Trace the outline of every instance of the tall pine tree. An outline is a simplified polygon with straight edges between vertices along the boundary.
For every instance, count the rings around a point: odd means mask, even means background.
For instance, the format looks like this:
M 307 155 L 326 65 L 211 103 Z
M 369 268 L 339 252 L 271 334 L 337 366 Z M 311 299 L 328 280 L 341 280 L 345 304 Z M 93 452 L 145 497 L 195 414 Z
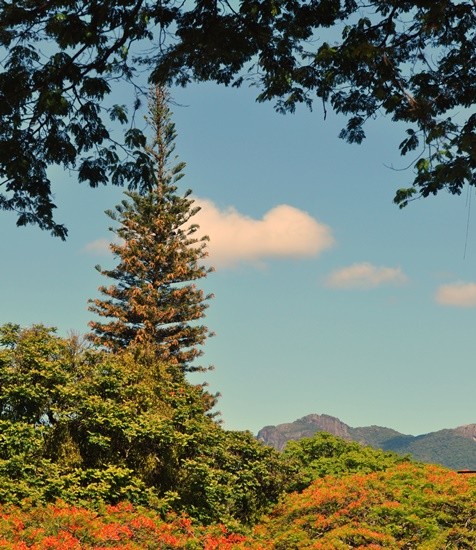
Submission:
M 110 321 L 92 321 L 90 339 L 95 343 L 113 350 L 123 349 L 133 342 L 153 349 L 156 358 L 169 364 L 175 364 L 184 372 L 200 370 L 193 362 L 202 352 L 199 347 L 210 334 L 207 327 L 199 323 L 207 306 L 206 301 L 212 297 L 196 287 L 193 281 L 206 277 L 212 269 L 204 266 L 203 261 L 206 256 L 207 237 L 198 238 L 196 234 L 198 226 L 191 220 L 198 210 L 190 196 L 190 190 L 183 195 L 178 194 L 176 184 L 183 176 L 184 163 L 177 163 L 174 153 L 176 132 L 168 105 L 167 91 L 158 86 L 151 91 L 149 106 L 150 112 L 148 120 L 154 135 L 153 142 L 145 147 L 154 166 L 155 180 L 140 186 L 146 191 L 125 193 L 127 197 L 112 211 L 105 212 L 118 225 L 109 229 L 120 239 L 109 246 L 119 263 L 112 269 L 97 268 L 103 275 L 115 280 L 115 284 L 98 288 L 104 297 L 90 301 L 89 310 Z

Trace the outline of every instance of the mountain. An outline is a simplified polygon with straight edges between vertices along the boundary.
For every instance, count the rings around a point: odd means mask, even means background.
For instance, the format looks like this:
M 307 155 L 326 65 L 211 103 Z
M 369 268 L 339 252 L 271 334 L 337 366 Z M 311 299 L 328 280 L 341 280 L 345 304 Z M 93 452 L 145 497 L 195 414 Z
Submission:
M 384 450 L 392 451 L 402 454 L 408 454 L 419 461 L 443 465 L 452 469 L 467 469 L 476 470 L 476 424 L 471 424 L 451 429 L 444 429 L 426 434 L 416 436 L 404 434 L 389 428 L 377 426 L 360 427 L 354 428 L 346 424 L 339 419 L 328 415 L 310 414 L 293 422 L 262 428 L 256 436 L 259 440 L 281 451 L 289 440 L 296 440 L 306 437 L 311 437 L 317 432 L 327 432 L 344 439 Z

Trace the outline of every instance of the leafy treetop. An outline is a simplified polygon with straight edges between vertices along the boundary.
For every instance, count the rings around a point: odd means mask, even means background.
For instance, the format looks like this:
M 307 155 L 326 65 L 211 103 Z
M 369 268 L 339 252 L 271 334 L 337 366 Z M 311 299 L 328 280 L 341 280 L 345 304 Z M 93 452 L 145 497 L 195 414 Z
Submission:
M 291 471 L 277 451 L 260 443 L 248 432 L 224 431 L 208 413 L 215 400 L 202 386 L 188 383 L 178 368 L 161 362 L 142 345 L 130 345 L 127 350 L 109 353 L 84 345 L 76 338 L 59 338 L 53 330 L 40 325 L 24 329 L 15 324 L 0 326 L 0 504 L 42 505 L 61 499 L 69 503 L 94 508 L 124 500 L 162 511 L 187 512 L 204 523 L 215 521 L 254 523 L 277 500 L 287 486 Z
M 355 473 L 368 473 L 385 470 L 400 463 L 408 462 L 410 458 L 401 456 L 391 452 L 386 452 L 362 445 L 356 442 L 350 442 L 324 432 L 318 432 L 312 437 L 305 437 L 298 440 L 290 440 L 286 445 L 283 454 L 296 469 L 296 475 L 290 482 L 290 489 L 299 491 L 309 486 L 314 480 L 330 475 L 338 477 Z
M 293 111 L 300 102 L 311 106 L 315 100 L 350 118 L 340 137 L 359 144 L 364 138 L 365 121 L 382 113 L 407 126 L 406 136 L 400 145 L 401 154 L 413 153 L 414 179 L 409 188 L 398 191 L 394 200 L 403 207 L 415 195 L 427 196 L 445 190 L 458 195 L 465 184 L 475 185 L 476 149 L 476 115 L 470 111 L 475 101 L 476 0 L 271 0 L 206 0 L 183 2 L 172 0 L 106 0 L 89 2 L 16 0 L 0 2 L 0 47 L 4 50 L 0 84 L 0 208 L 18 212 L 18 225 L 33 223 L 65 239 L 68 230 L 55 220 L 48 166 L 57 165 L 78 171 L 78 179 L 94 187 L 108 182 L 138 188 L 150 168 L 143 150 L 144 136 L 130 122 L 124 105 L 108 105 L 106 100 L 114 81 L 133 82 L 141 65 L 150 72 L 151 82 L 186 84 L 192 80 L 217 82 L 239 86 L 248 78 L 260 87 L 258 101 L 275 100 L 278 111 Z M 110 119 L 126 125 L 125 140 L 119 144 L 111 138 Z M 140 107 L 139 95 L 133 109 Z

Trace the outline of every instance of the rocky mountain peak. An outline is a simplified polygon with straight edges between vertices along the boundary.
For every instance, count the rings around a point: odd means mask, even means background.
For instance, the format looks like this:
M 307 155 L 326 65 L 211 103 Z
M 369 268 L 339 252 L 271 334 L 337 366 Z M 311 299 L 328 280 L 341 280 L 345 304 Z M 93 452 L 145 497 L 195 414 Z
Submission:
M 317 432 L 327 432 L 340 438 L 381 449 L 395 452 L 405 455 L 412 455 L 415 459 L 432 463 L 441 464 L 454 469 L 476 469 L 476 424 L 463 425 L 453 429 L 446 429 L 417 436 L 403 434 L 393 429 L 375 425 L 364 427 L 351 427 L 335 417 L 324 414 L 310 414 L 293 422 L 265 427 L 258 432 L 257 438 L 267 444 L 279 450 L 283 450 L 288 440 L 298 440 L 304 437 L 311 437 Z
M 476 442 L 476 424 L 470 424 L 466 425 L 460 426 L 454 429 L 455 432 L 464 437 L 472 440 Z
M 324 414 L 309 414 L 291 423 L 283 424 L 276 426 L 267 426 L 261 429 L 257 434 L 257 438 L 265 443 L 274 447 L 279 450 L 283 449 L 287 441 L 292 440 L 298 440 L 304 437 L 312 437 L 316 432 L 321 431 L 327 432 L 347 440 L 351 440 L 350 430 L 349 426 L 336 417 Z

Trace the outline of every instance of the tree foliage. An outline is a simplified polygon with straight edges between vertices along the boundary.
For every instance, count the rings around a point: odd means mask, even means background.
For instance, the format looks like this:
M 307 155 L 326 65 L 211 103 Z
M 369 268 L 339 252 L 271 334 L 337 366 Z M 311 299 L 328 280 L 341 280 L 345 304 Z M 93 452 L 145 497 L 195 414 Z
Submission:
M 173 159 L 175 131 L 167 104 L 167 94 L 162 88 L 156 87 L 151 95 L 150 106 L 150 121 L 154 135 L 154 142 L 145 148 L 152 160 L 155 172 L 153 182 L 142 184 L 147 191 L 126 193 L 128 199 L 116 207 L 116 211 L 107 214 L 119 225 L 110 229 L 119 239 L 109 246 L 119 263 L 112 269 L 98 269 L 104 275 L 114 280 L 115 285 L 99 287 L 105 298 L 92 300 L 91 311 L 112 320 L 108 322 L 91 321 L 93 332 L 90 337 L 93 342 L 115 350 L 124 348 L 133 342 L 153 347 L 156 357 L 164 362 L 179 364 L 184 372 L 199 369 L 191 363 L 202 353 L 199 348 L 209 334 L 207 327 L 197 323 L 204 315 L 208 298 L 193 282 L 204 277 L 212 270 L 202 264 L 207 255 L 206 246 L 207 237 L 196 238 L 197 225 L 193 223 L 193 216 L 198 212 L 188 190 L 183 197 L 178 195 L 176 184 L 182 177 L 183 162 L 170 166 Z
M 290 482 L 289 490 L 302 490 L 315 480 L 330 475 L 338 477 L 355 473 L 369 473 L 377 471 L 383 471 L 399 463 L 408 462 L 408 458 L 400 456 L 394 453 L 377 450 L 367 446 L 363 446 L 358 443 L 347 441 L 324 432 L 318 432 L 312 437 L 306 437 L 296 441 L 289 441 L 283 452 L 284 457 L 295 467 L 296 475 Z
M 248 80 L 259 86 L 258 101 L 274 100 L 279 111 L 293 111 L 300 102 L 310 106 L 316 101 L 348 117 L 348 123 L 340 137 L 359 144 L 365 137 L 364 122 L 382 113 L 408 127 L 399 152 L 410 155 L 415 177 L 410 187 L 398 191 L 395 201 L 403 206 L 415 195 L 427 196 L 445 190 L 459 195 L 465 184 L 475 185 L 475 116 L 471 111 L 475 97 L 475 51 L 476 5 L 474 0 L 372 0 L 368 2 L 357 0 L 242 0 L 233 3 L 211 0 L 185 2 L 145 0 L 109 0 L 89 2 L 14 0 L 0 3 L 0 46 L 4 51 L 0 84 L 0 174 L 3 193 L 0 197 L 0 208 L 17 211 L 19 224 L 35 223 L 61 237 L 65 237 L 68 230 L 54 219 L 49 166 L 56 165 L 77 170 L 79 180 L 95 186 L 109 182 L 139 187 L 150 167 L 142 149 L 145 137 L 134 126 L 124 105 L 112 105 L 106 101 L 114 82 L 133 82 L 139 68 L 149 71 L 152 82 L 186 84 L 192 80 L 217 82 L 237 86 Z M 112 141 L 111 119 L 126 126 L 123 144 Z
M 317 480 L 301 493 L 294 493 L 285 497 L 261 528 L 257 528 L 255 542 L 274 550 L 295 550 L 300 549 L 329 550 L 349 548 L 374 549 L 388 548 L 393 550 L 409 548 L 432 549 L 454 548 L 471 550 L 476 543 L 474 499 L 476 495 L 476 479 L 464 479 L 456 473 L 437 466 L 403 463 L 379 472 L 365 474 L 359 473 L 338 477 L 330 475 Z
M 303 492 L 290 494 L 251 530 L 234 532 L 222 524 L 203 526 L 183 515 L 169 514 L 165 518 L 154 510 L 123 503 L 118 505 L 101 507 L 98 511 L 62 503 L 40 507 L 1 507 L 0 546 L 8 550 L 86 549 L 113 548 L 127 550 L 142 550 L 146 548 L 224 550 L 338 550 L 351 548 L 372 550 L 417 548 L 422 550 L 447 549 L 472 550 L 476 543 L 474 499 L 476 495 L 476 481 L 438 467 L 426 465 L 402 464 L 386 471 L 369 474 L 355 474 L 338 478 L 330 476 L 318 480 Z
M 114 504 L 124 500 L 162 510 L 186 511 L 203 522 L 218 521 L 252 523 L 277 499 L 286 486 L 289 469 L 274 450 L 259 443 L 248 432 L 226 432 L 207 414 L 213 399 L 203 388 L 186 382 L 180 369 L 175 365 L 166 365 L 139 346 L 131 346 L 122 352 L 110 353 L 78 345 L 76 338 L 62 339 L 51 330 L 40 325 L 25 329 L 12 325 L 4 325 L 0 330 L 0 503 L 46 503 L 60 498 L 70 503 L 91 507 L 104 503 Z
M 110 549 L 135 550 L 155 549 L 166 550 L 176 549 L 233 550 L 241 547 L 241 543 L 246 541 L 246 537 L 230 531 L 222 524 L 205 527 L 183 515 L 169 514 L 165 518 L 155 510 L 134 507 L 127 503 L 111 506 L 104 506 L 98 511 L 76 506 L 69 506 L 61 502 L 43 507 L 16 507 L 0 508 L 2 519 L 0 526 L 0 546 L 6 550 L 100 550 Z
M 22 548 L 21 544 L 37 544 L 39 549 L 62 543 L 73 545 L 79 539 L 95 548 L 101 536 L 105 545 L 118 544 L 144 546 L 150 537 L 169 537 L 170 547 L 210 547 L 291 549 L 296 548 L 341 548 L 343 544 L 388 547 L 473 548 L 476 541 L 474 526 L 475 480 L 438 467 L 418 464 L 392 454 L 365 448 L 322 433 L 290 444 L 282 455 L 256 441 L 249 432 L 226 432 L 207 415 L 209 399 L 202 387 L 188 384 L 177 366 L 179 377 L 172 375 L 173 365 L 165 366 L 138 344 L 115 354 L 81 346 L 76 338 L 59 338 L 53 330 L 39 325 L 27 329 L 5 324 L 0 332 L 0 505 L 21 505 L 22 511 L 3 508 L 0 529 L 0 543 L 7 548 Z M 187 513 L 200 524 L 223 522 L 231 529 L 241 530 L 250 524 L 259 523 L 250 537 L 233 536 L 223 527 L 204 529 L 193 527 L 187 518 L 169 517 L 169 524 L 162 521 L 166 512 Z M 117 503 L 126 500 L 141 508 L 141 512 Z M 74 507 L 50 504 L 62 499 Z M 264 512 L 270 512 L 269 518 L 261 519 Z

